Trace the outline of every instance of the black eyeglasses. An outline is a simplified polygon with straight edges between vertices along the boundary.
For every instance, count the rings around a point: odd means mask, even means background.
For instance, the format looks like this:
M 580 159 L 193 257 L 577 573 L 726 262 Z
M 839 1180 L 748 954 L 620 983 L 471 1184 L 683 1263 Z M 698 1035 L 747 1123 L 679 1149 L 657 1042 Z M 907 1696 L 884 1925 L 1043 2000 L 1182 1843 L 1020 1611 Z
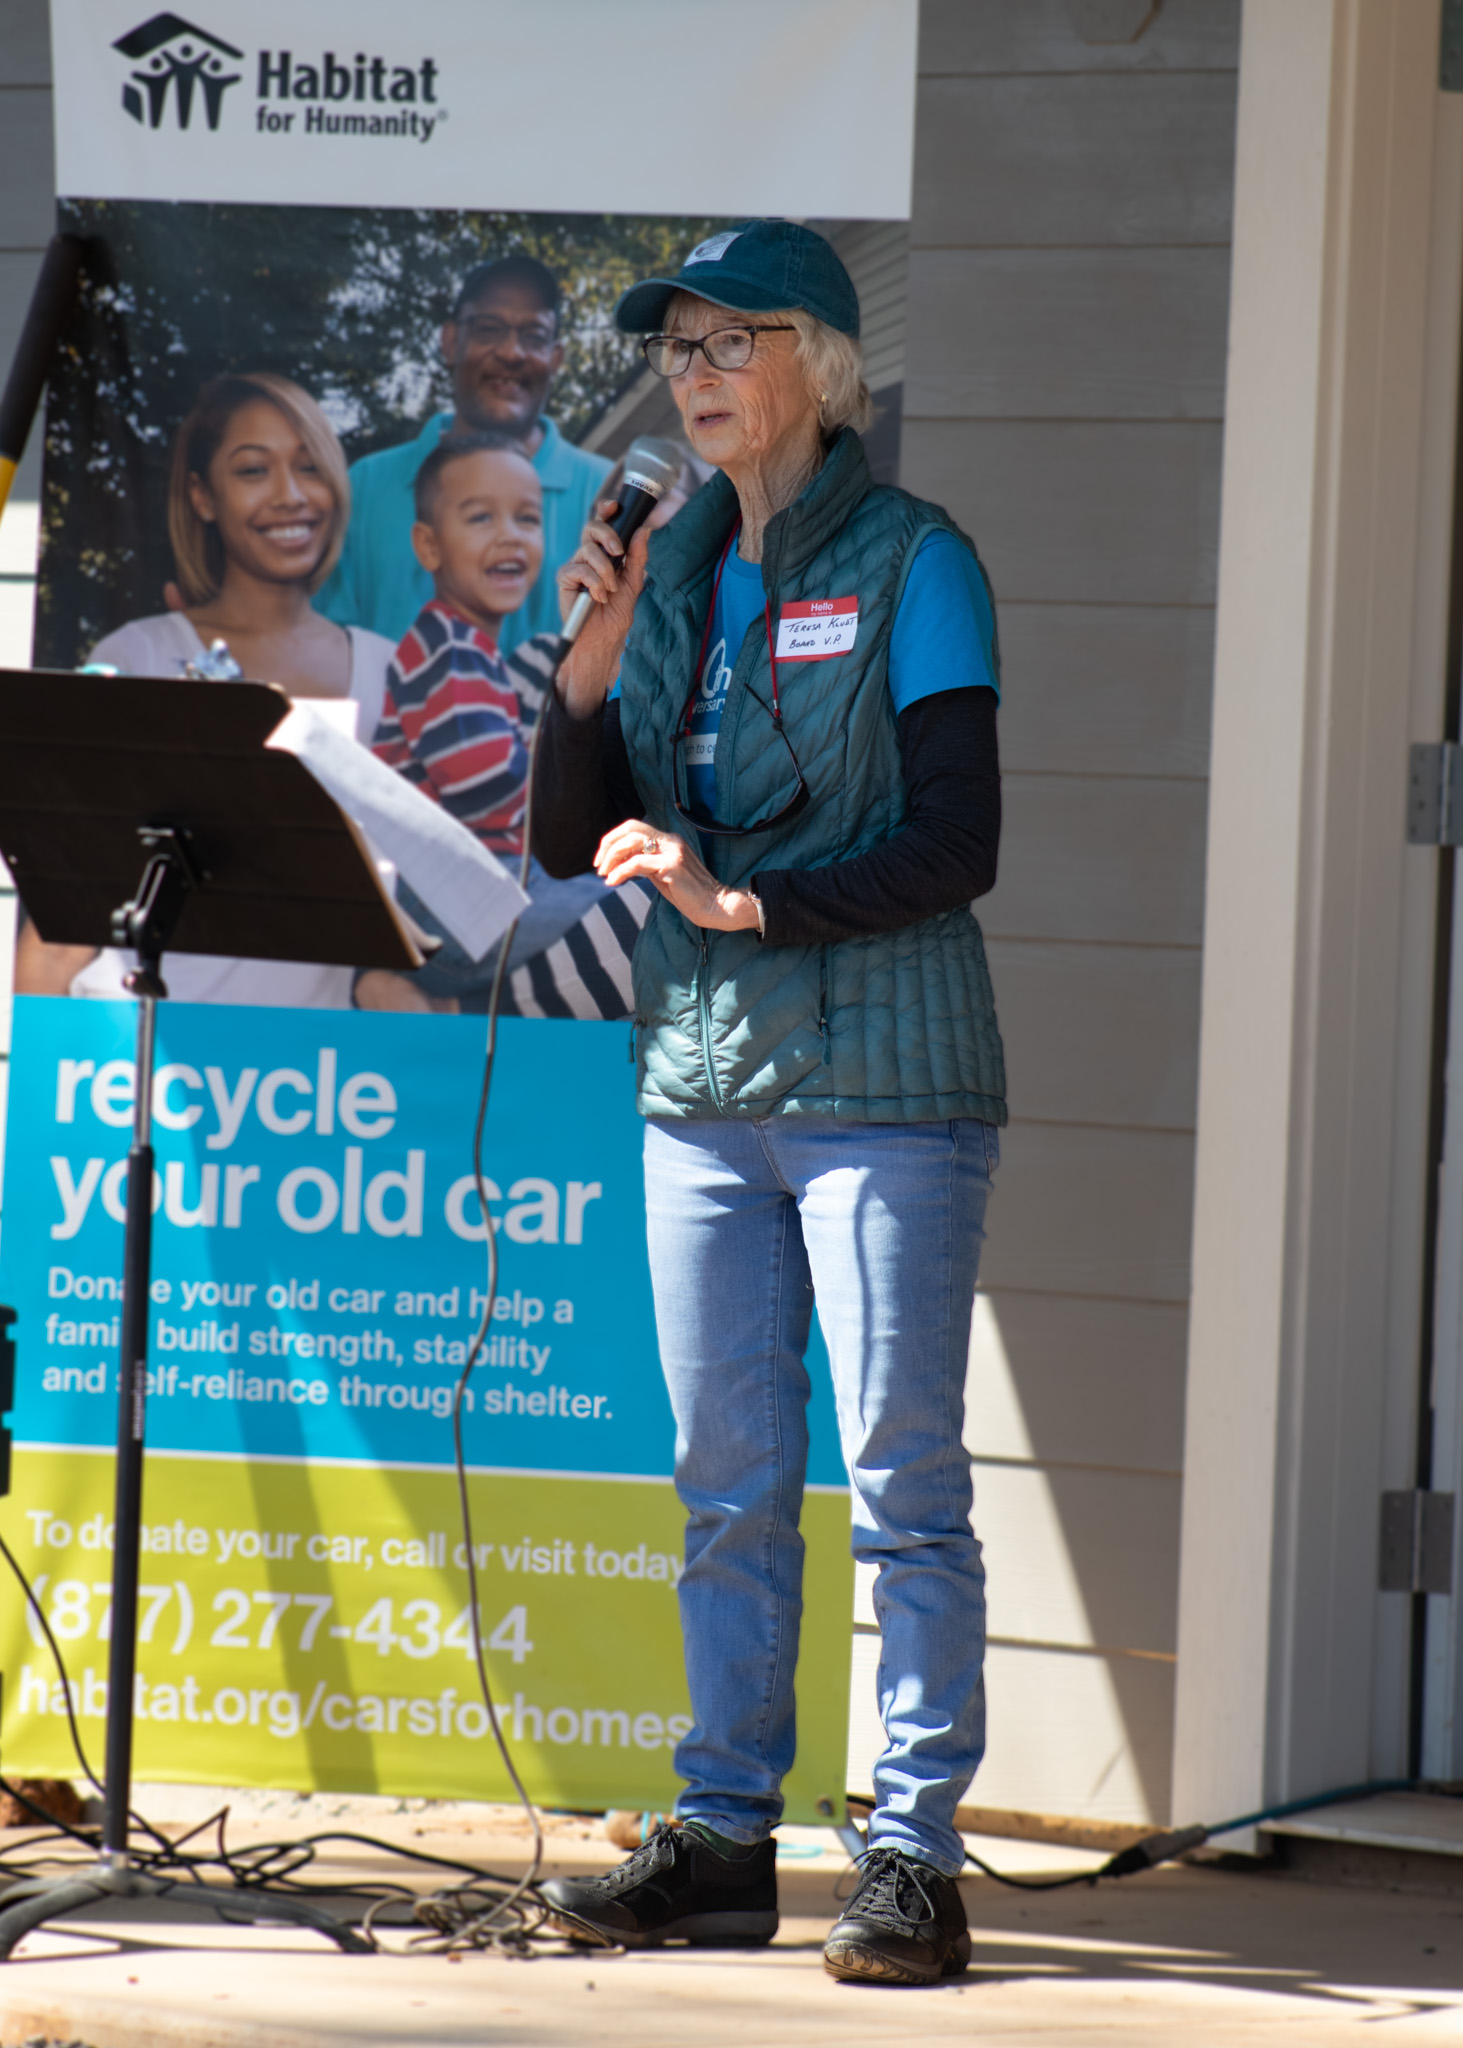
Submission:
M 518 323 L 508 322 L 493 316 L 480 316 L 467 319 L 465 324 L 468 337 L 473 345 L 491 351 L 501 350 L 512 335 L 524 354 L 534 356 L 548 355 L 557 340 L 556 324 L 547 320 Z
M 764 602 L 764 617 L 772 679 L 772 700 L 770 706 L 749 683 L 748 692 L 770 715 L 775 731 L 787 750 L 797 785 L 791 798 L 772 816 L 748 825 L 733 825 L 696 815 L 689 807 L 689 793 L 685 788 L 684 746 L 691 739 L 691 720 L 705 664 L 718 593 L 725 564 L 740 529 L 739 519 L 721 554 L 713 586 L 698 660 L 672 743 L 672 803 L 680 818 L 699 832 L 722 836 L 744 836 L 768 832 L 798 815 L 810 802 L 810 791 L 784 726 L 780 706 L 776 653 L 772 630 L 770 599 Z
M 673 378 L 687 370 L 695 351 L 700 350 L 713 367 L 723 370 L 741 369 L 752 359 L 756 335 L 765 332 L 797 332 L 790 324 L 753 323 L 723 328 L 698 339 L 675 334 L 658 333 L 648 336 L 641 342 L 641 349 L 651 370 L 662 378 Z

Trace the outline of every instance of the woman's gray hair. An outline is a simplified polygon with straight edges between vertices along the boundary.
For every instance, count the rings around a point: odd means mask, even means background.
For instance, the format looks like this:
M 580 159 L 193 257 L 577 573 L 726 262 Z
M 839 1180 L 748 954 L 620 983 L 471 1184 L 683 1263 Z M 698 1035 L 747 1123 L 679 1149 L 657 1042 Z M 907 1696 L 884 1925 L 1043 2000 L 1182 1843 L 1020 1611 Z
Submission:
M 846 425 L 863 434 L 874 421 L 874 405 L 863 374 L 862 352 L 858 341 L 800 308 L 790 308 L 774 316 L 797 328 L 796 352 L 802 363 L 814 401 L 819 405 L 821 425 L 828 436 Z

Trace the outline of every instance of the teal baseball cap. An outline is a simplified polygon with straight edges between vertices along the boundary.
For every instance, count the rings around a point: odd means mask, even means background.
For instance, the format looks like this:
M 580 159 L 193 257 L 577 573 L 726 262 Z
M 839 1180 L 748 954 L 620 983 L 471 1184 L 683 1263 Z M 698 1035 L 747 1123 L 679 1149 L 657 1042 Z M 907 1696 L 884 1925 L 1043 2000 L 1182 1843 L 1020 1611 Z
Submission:
M 660 330 L 672 295 L 680 290 L 739 312 L 767 312 L 799 307 L 828 325 L 857 339 L 860 321 L 857 293 L 847 270 L 828 241 L 813 230 L 791 221 L 768 219 L 747 222 L 709 236 L 692 249 L 675 276 L 651 278 L 632 286 L 615 305 L 615 324 L 627 334 Z

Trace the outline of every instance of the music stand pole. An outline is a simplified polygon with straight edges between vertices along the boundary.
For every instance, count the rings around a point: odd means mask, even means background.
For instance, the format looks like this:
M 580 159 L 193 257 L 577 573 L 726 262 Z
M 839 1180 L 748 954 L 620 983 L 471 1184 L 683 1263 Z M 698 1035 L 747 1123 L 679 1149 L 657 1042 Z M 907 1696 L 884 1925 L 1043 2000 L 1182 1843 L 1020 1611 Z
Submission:
M 136 1645 L 146 1396 L 154 1160 L 151 1133 L 157 1002 L 168 994 L 161 976 L 161 957 L 184 897 L 196 879 L 183 837 L 170 831 L 141 835 L 149 860 L 136 897 L 113 914 L 114 939 L 137 952 L 139 965 L 125 979 L 137 1002 L 134 1116 L 126 1185 L 115 1496 L 112 1609 L 105 1758 L 105 1800 L 102 1846 L 103 1862 L 127 1863 L 135 1702 Z
M 112 1587 L 112 1610 L 105 1759 L 105 1807 L 101 1848 L 105 1859 L 126 1861 L 130 1810 L 146 1382 L 154 1154 L 151 1143 L 151 1101 L 157 997 L 139 993 L 136 1041 L 136 1093 L 132 1142 L 129 1149 L 125 1214 Z

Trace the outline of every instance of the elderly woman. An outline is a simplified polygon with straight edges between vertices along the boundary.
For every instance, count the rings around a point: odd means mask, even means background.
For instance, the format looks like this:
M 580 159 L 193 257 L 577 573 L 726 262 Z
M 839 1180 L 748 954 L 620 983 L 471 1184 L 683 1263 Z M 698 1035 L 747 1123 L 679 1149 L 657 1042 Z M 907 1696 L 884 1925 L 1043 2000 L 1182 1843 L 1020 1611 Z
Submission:
M 773 1830 L 794 1749 L 810 1315 L 815 1296 L 830 1355 L 859 1561 L 876 1566 L 880 1706 L 887 1736 L 861 1878 L 824 1951 L 835 1976 L 921 1984 L 963 1970 L 970 1951 L 953 1814 L 983 1752 L 984 1581 L 962 1434 L 964 1376 L 983 1222 L 1005 1109 L 1002 1053 L 974 898 L 993 886 L 999 825 L 996 638 L 990 593 L 973 547 L 942 509 L 873 483 L 856 429 L 868 424 L 855 289 L 829 244 L 801 225 L 757 221 L 700 244 L 677 275 L 633 287 L 616 313 L 674 392 L 692 448 L 721 473 L 662 531 L 623 550 L 608 524 L 594 521 L 561 581 L 592 593 L 595 613 L 562 670 L 541 748 L 534 843 L 551 873 L 594 867 L 613 884 L 644 876 L 659 892 L 633 961 L 649 1242 L 661 1355 L 678 1428 L 676 1483 L 688 1517 L 681 1609 L 694 1728 L 678 1750 L 680 1829 L 663 1829 L 608 1877 L 548 1884 L 557 1913 L 623 1943 L 768 1940 L 777 1927 Z

